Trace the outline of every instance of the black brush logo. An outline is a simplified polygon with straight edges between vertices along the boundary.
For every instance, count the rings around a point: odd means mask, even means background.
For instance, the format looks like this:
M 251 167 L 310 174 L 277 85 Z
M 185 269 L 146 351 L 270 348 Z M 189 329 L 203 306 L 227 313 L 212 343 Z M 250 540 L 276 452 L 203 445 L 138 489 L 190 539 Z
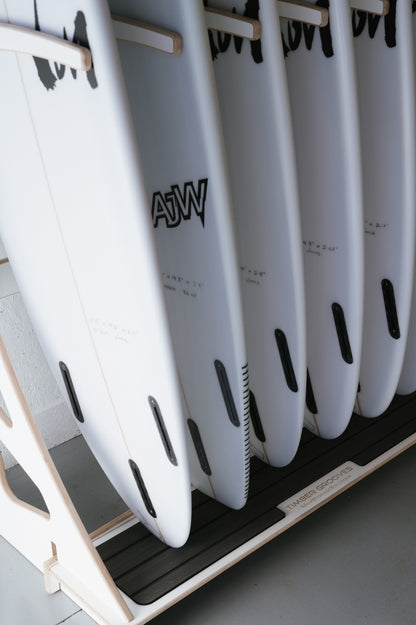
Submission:
M 55 74 L 52 70 L 49 60 L 33 57 L 37 69 L 38 75 L 42 83 L 48 91 L 55 89 L 57 81 L 64 78 L 66 71 L 66 66 L 54 63 Z M 72 43 L 85 47 L 89 49 L 89 43 L 88 39 L 86 18 L 82 11 L 78 11 L 74 21 L 74 30 L 72 38 Z M 88 82 L 92 89 L 96 89 L 98 85 L 93 65 L 93 63 L 91 69 L 86 72 Z M 37 5 L 37 0 L 34 0 L 35 30 L 41 32 L 40 24 Z M 63 27 L 63 39 L 69 41 L 66 29 L 67 28 Z M 71 73 L 74 79 L 77 79 L 77 71 L 71 68 Z

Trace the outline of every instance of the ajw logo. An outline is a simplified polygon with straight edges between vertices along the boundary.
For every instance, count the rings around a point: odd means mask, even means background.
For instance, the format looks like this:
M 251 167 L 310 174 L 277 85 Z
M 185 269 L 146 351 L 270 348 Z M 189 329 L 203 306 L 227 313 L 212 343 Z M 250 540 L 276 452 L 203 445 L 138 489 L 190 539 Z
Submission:
M 203 228 L 205 224 L 205 206 L 207 193 L 208 179 L 206 178 L 198 181 L 197 190 L 192 182 L 185 182 L 182 192 L 178 185 L 172 185 L 170 191 L 166 193 L 154 192 L 152 200 L 152 213 L 153 225 L 156 229 L 159 225 L 160 221 L 165 221 L 166 228 L 174 228 L 180 225 L 182 221 L 190 220 L 193 213 L 200 218 Z
M 62 80 L 65 74 L 66 66 L 54 63 L 54 73 L 48 60 L 35 57 L 33 57 L 38 73 L 39 78 L 48 91 L 55 88 L 57 80 Z M 73 43 L 89 48 L 89 44 L 87 32 L 87 26 L 84 12 L 78 11 L 74 21 L 74 30 L 72 40 Z M 93 65 L 91 69 L 86 73 L 88 82 L 93 89 L 97 88 L 98 84 Z M 37 4 L 37 0 L 34 0 L 35 29 L 40 32 L 41 30 L 39 20 Z M 71 72 L 74 79 L 77 79 L 77 71 L 71 68 Z M 63 29 L 63 38 L 68 41 L 67 33 L 65 27 Z

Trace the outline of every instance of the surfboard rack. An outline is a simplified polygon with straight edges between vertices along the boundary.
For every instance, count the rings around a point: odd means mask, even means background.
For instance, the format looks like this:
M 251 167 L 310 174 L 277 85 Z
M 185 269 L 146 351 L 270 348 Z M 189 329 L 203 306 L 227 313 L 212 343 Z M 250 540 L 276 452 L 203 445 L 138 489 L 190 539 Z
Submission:
M 278 6 L 279 16 L 284 19 L 301 22 L 322 28 L 328 25 L 329 17 L 328 9 L 297 0 L 278 0 Z M 350 0 L 351 9 L 383 16 L 387 14 L 389 10 L 389 0 Z
M 114 31 L 116 39 L 150 47 L 173 55 L 180 54 L 182 47 L 182 40 L 179 34 L 154 26 L 126 18 L 113 15 L 112 18 Z M 207 28 L 213 30 L 254 41 L 261 38 L 261 24 L 259 20 L 251 18 L 227 11 L 210 7 L 205 7 L 205 16 Z M 322 27 L 328 25 L 328 10 L 299 0 L 278 0 L 280 18 L 303 22 L 315 26 Z M 384 0 L 362 0 L 366 2 L 380 3 Z
M 382 16 L 386 15 L 389 11 L 389 7 L 390 5 L 389 0 L 351 0 L 350 3 L 351 8 L 358 11 L 370 13 Z
M 100 625 L 142 625 L 283 532 L 405 450 L 416 443 L 415 394 L 407 397 L 396 397 L 388 411 L 378 419 L 367 419 L 355 415 L 345 433 L 334 441 L 323 440 L 305 431 L 298 454 L 289 466 L 279 469 L 271 468 L 253 457 L 248 503 L 242 511 L 233 511 L 194 490 L 193 497 L 193 519 L 191 537 L 182 549 L 171 549 L 156 539 L 128 512 L 88 535 L 53 462 L 26 403 L 6 350 L 0 336 L 0 388 L 8 413 L 0 411 L 0 438 L 38 488 L 45 502 L 45 510 L 38 509 L 18 499 L 10 488 L 0 455 L 0 534 L 7 540 L 43 573 L 47 592 L 53 593 L 61 589 Z M 0 269 L 8 266 L 7 259 L 0 259 Z M 2 286 L 3 294 L 16 291 Z
M 278 0 L 278 10 L 280 18 L 300 22 L 319 27 L 325 27 L 328 23 L 329 18 L 328 9 L 314 5 L 309 3 L 296 0 Z
M 53 60 L 57 63 L 71 67 L 73 69 L 87 71 L 91 68 L 92 61 L 90 51 L 86 48 L 77 44 L 72 43 L 62 38 L 47 34 L 36 30 L 7 23 L 0 23 L 0 50 L 12 52 L 24 53 L 40 58 Z
M 36 57 L 50 60 L 76 70 L 87 71 L 91 69 L 92 59 L 90 51 L 86 48 L 61 38 L 32 29 L 4 23 L 0 23 L 0 50 L 23 53 Z M 116 39 L 152 48 L 173 55 L 180 55 L 182 48 L 182 38 L 179 34 L 169 30 L 120 16 L 113 15 L 112 20 L 114 32 Z M 259 39 L 261 35 L 260 21 L 217 9 L 207 8 L 205 10 L 208 28 L 251 40 Z
M 148 47 L 173 55 L 179 55 L 182 49 L 182 39 L 179 34 L 168 30 L 119 16 L 112 15 L 112 20 L 114 33 L 117 40 L 124 41 Z
M 116 39 L 149 47 L 173 55 L 179 55 L 182 50 L 182 37 L 177 33 L 158 27 L 123 17 L 112 15 L 113 28 Z M 259 21 L 222 10 L 205 7 L 205 13 L 207 28 L 251 40 L 259 39 L 261 35 L 261 26 Z
M 114 33 L 117 40 L 125 41 L 152 48 L 169 54 L 176 55 L 180 54 L 182 47 L 182 39 L 179 34 L 165 29 L 126 18 L 113 15 L 112 18 Z M 261 26 L 259 21 L 226 11 L 205 7 L 205 13 L 207 28 L 251 40 L 259 39 L 261 35 Z
M 261 26 L 260 21 L 219 9 L 205 7 L 205 16 L 208 29 L 215 30 L 251 40 L 258 40 L 261 35 Z
M 91 53 L 87 48 L 58 37 L 35 30 L 10 24 L 0 23 L 0 50 L 24 53 L 40 58 L 48 59 L 76 70 L 87 71 L 91 69 L 92 63 Z M 112 22 L 116 39 L 152 48 L 173 55 L 181 54 L 183 40 L 180 35 L 169 30 L 120 16 L 112 15 Z M 261 37 L 261 24 L 258 20 L 206 6 L 205 13 L 207 28 L 255 41 Z M 278 10 L 281 18 L 320 27 L 327 26 L 329 17 L 328 9 L 297 0 L 278 0 Z M 384 16 L 389 10 L 389 0 L 351 0 L 351 8 Z
M 44 33 L 36 30 L 7 23 L 0 23 L 0 50 L 14 52 L 25 53 L 35 57 L 51 60 L 59 64 L 67 66 L 75 70 L 86 71 L 90 70 L 92 65 L 91 53 L 87 48 L 70 42 L 65 39 Z M 112 15 L 112 22 L 116 39 L 152 48 L 173 55 L 181 54 L 183 40 L 179 34 L 165 29 L 120 16 Z M 205 7 L 205 13 L 207 28 L 251 40 L 258 40 L 261 36 L 261 23 L 257 20 L 219 9 Z M 280 18 L 300 22 L 319 27 L 324 27 L 329 23 L 328 9 L 297 0 L 277 0 Z M 351 0 L 351 8 L 360 11 L 372 13 L 382 16 L 389 12 L 389 0 Z

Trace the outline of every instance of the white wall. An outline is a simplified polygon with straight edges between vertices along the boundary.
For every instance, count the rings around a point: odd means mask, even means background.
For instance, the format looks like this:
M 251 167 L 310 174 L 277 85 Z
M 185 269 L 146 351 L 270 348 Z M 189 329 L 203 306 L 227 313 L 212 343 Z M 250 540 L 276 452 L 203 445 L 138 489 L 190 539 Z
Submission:
M 23 392 L 47 446 L 51 448 L 79 434 L 76 422 L 70 412 L 50 371 L 35 335 L 20 294 L 16 294 L 0 300 L 0 332 L 7 349 Z M 0 441 L 0 448 L 6 468 L 15 464 L 15 460 Z M 0 259 L 6 255 L 0 240 Z M 5 409 L 4 403 L 0 395 L 0 405 Z

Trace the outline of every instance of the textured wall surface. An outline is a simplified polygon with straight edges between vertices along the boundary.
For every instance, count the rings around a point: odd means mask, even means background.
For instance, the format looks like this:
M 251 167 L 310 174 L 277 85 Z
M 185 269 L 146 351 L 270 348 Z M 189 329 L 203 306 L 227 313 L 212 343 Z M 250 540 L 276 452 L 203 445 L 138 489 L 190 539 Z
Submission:
M 0 300 L 0 333 L 8 351 L 14 368 L 26 399 L 46 444 L 49 449 L 79 434 L 76 423 L 69 410 L 51 373 L 40 347 L 20 295 L 20 293 Z M 6 468 L 15 464 L 15 460 L 0 441 L 0 448 Z M 0 241 L 0 259 L 6 255 L 4 249 Z M 5 409 L 4 404 L 0 396 L 0 405 Z

